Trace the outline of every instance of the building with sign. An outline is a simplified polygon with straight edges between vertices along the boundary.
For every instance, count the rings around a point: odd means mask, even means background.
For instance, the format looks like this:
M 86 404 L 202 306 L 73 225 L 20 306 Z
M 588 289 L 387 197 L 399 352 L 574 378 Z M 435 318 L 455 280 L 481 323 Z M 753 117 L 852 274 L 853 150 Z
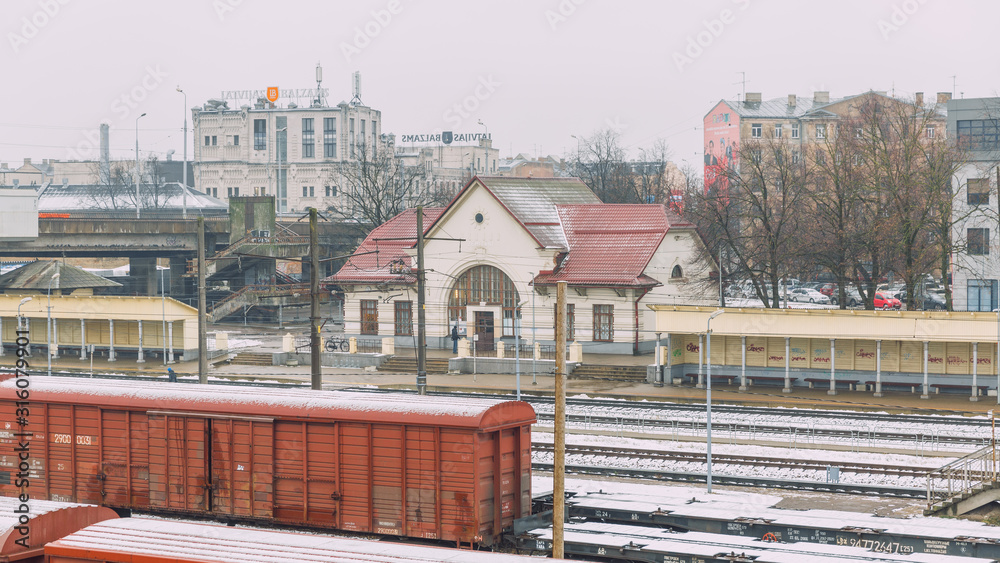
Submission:
M 357 95 L 349 102 L 342 102 L 334 106 L 327 105 L 323 89 L 278 91 L 277 103 L 267 101 L 267 91 L 223 91 L 224 99 L 209 100 L 204 106 L 191 108 L 194 133 L 194 180 L 196 189 L 225 201 L 236 196 L 276 196 L 277 213 L 296 214 L 310 207 L 343 209 L 347 202 L 341 195 L 341 183 L 334 175 L 337 163 L 357 159 L 360 147 L 378 150 L 391 144 L 391 140 L 383 137 L 381 112 L 363 104 Z M 236 108 L 230 108 L 230 103 L 246 102 Z
M 739 149 L 746 140 L 779 139 L 789 144 L 793 162 L 805 156 L 809 148 L 824 143 L 828 133 L 833 136 L 837 121 L 852 112 L 857 101 L 865 96 L 876 95 L 895 101 L 902 101 L 887 97 L 885 92 L 869 92 L 832 100 L 828 91 L 816 91 L 812 99 L 799 97 L 794 94 L 764 101 L 761 93 L 747 92 L 744 100 L 721 100 L 703 117 L 704 163 L 703 173 L 706 189 L 717 183 L 720 190 L 725 191 L 727 181 L 725 171 L 729 169 L 739 169 Z M 932 108 L 941 110 L 951 98 L 951 93 L 938 93 L 936 106 L 931 104 Z M 939 131 L 944 133 L 945 123 L 942 110 L 938 124 Z M 916 106 L 923 106 L 923 93 L 916 93 Z
M 450 330 L 457 325 L 461 333 L 476 333 L 478 350 L 493 350 L 496 341 L 512 342 L 516 318 L 520 318 L 522 338 L 552 345 L 554 337 L 555 284 L 560 281 L 568 282 L 568 335 L 590 353 L 629 353 L 652 350 L 654 340 L 653 313 L 646 304 L 717 304 L 718 286 L 711 274 L 715 264 L 704 261 L 704 245 L 694 226 L 661 205 L 605 204 L 578 178 L 476 177 L 467 183 L 447 207 L 425 209 L 426 310 L 428 346 L 451 348 Z M 345 292 L 345 332 L 364 338 L 396 336 L 396 346 L 413 346 L 416 293 L 415 263 L 416 215 L 412 208 L 373 230 L 340 271 L 324 281 L 336 284 Z
M 497 175 L 501 162 L 498 149 L 493 148 L 492 139 L 482 133 L 447 132 L 422 135 L 403 134 L 397 137 L 396 154 L 405 166 L 418 168 L 422 171 L 416 185 L 418 192 L 429 195 L 427 199 L 444 203 L 448 201 L 475 175 Z

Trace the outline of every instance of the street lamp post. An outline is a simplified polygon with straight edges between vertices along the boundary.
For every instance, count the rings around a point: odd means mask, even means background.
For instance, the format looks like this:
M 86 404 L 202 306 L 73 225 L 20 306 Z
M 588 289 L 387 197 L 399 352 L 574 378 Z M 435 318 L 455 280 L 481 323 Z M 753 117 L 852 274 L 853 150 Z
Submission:
M 163 365 L 167 365 L 166 336 L 165 309 L 165 291 L 163 270 L 161 268 L 160 273 L 161 308 L 162 323 L 161 338 L 163 361 Z
M 135 119 L 135 137 L 136 179 L 135 183 L 136 203 L 136 218 L 140 219 L 140 190 L 139 185 L 141 178 L 139 166 L 139 154 L 138 131 L 138 121 L 147 114 L 143 113 Z
M 48 284 L 47 299 L 47 335 L 48 339 L 47 348 L 48 365 L 47 374 L 51 376 L 52 339 L 51 299 L 51 292 L 52 282 L 60 277 L 60 273 L 56 272 L 50 279 Z
M 489 174 L 488 159 L 488 153 L 489 147 L 485 141 L 489 139 L 488 130 L 487 126 L 481 120 L 478 120 L 478 124 L 484 127 L 485 135 L 484 144 L 483 142 L 484 150 L 484 174 Z
M 276 135 L 276 139 L 275 143 L 277 162 L 277 178 L 275 196 L 276 212 L 280 212 L 281 207 L 280 203 L 281 185 L 282 187 L 281 176 L 281 153 L 279 144 L 280 134 L 286 131 L 288 127 L 283 127 L 275 131 Z
M 515 361 L 516 383 L 516 400 L 521 401 L 520 370 L 520 323 L 521 309 L 528 301 L 523 301 L 518 304 L 514 312 L 515 349 Z
M 708 318 L 706 330 L 707 346 L 707 355 L 706 362 L 707 366 L 706 377 L 706 384 L 707 430 L 707 493 L 711 494 L 712 490 L 712 472 L 711 439 L 712 426 L 711 417 L 711 331 L 710 327 L 712 319 L 726 312 L 723 308 L 711 314 Z
M 537 385 L 536 374 L 536 369 L 538 358 L 534 352 L 537 348 L 535 316 L 535 289 L 534 284 L 535 274 L 529 271 L 532 281 L 531 285 L 532 305 L 532 347 L 533 351 L 532 358 L 533 356 L 532 369 L 532 385 Z
M 183 144 L 182 184 L 182 218 L 187 219 L 187 213 L 186 199 L 187 191 L 187 107 L 186 94 L 178 84 L 176 91 L 180 93 L 184 96 L 184 118 L 183 135 L 184 135 Z

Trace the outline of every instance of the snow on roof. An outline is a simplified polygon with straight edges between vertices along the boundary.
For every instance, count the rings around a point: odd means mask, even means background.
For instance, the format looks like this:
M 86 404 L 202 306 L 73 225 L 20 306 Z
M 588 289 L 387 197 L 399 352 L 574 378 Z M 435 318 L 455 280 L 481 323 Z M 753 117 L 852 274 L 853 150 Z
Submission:
M 535 422 L 534 410 L 525 402 L 397 394 L 374 394 L 343 391 L 325 391 L 290 389 L 220 388 L 198 385 L 160 382 L 143 383 L 37 376 L 32 376 L 30 390 L 32 401 L 61 403 L 113 405 L 135 409 L 166 410 L 187 412 L 263 416 L 283 416 L 292 413 L 296 415 L 367 421 L 382 417 L 403 424 L 437 424 L 456 427 L 491 427 L 497 424 L 506 426 Z M 0 384 L 0 388 L 14 394 L 16 380 L 10 379 Z
M 600 200 L 587 185 L 577 178 L 527 178 L 505 177 L 478 177 L 481 182 L 545 248 L 567 248 L 566 239 L 560 226 L 556 206 L 572 204 L 601 204 Z
M 613 286 L 655 286 L 660 282 L 642 273 L 672 226 L 664 206 L 651 204 L 592 204 L 588 205 L 560 205 L 556 207 L 568 243 L 569 253 L 555 273 L 538 275 L 534 282 L 538 284 L 551 284 L 561 280 L 574 285 Z
M 135 212 L 135 201 L 130 190 L 124 189 L 116 195 L 111 195 L 114 191 L 107 186 L 99 184 L 72 184 L 66 185 L 49 183 L 43 186 L 38 195 L 38 209 L 39 213 L 68 212 L 75 216 L 95 212 Z M 180 182 L 169 182 L 156 187 L 156 206 L 143 207 L 142 212 L 147 215 L 181 210 L 186 204 L 187 211 L 195 215 L 222 215 L 228 213 L 228 204 L 221 200 L 189 188 L 185 190 Z M 143 190 L 150 190 L 148 186 Z
M 90 504 L 80 504 L 40 500 L 30 498 L 25 503 L 14 497 L 0 497 L 0 560 L 7 561 L 7 557 L 36 550 L 46 543 L 69 534 L 89 525 L 118 517 L 112 509 Z M 27 526 L 29 533 L 29 548 L 15 542 L 24 537 L 16 527 Z M 20 521 L 21 515 L 27 515 L 29 521 L 25 524 Z
M 410 274 L 411 260 L 406 251 L 417 243 L 416 209 L 408 209 L 372 231 L 337 273 L 323 280 L 324 282 L 341 283 L 375 283 L 394 282 L 404 284 L 416 283 L 416 277 Z M 423 223 L 425 233 L 444 211 L 444 208 L 425 208 Z
M 73 554 L 83 549 L 112 561 L 126 561 L 113 556 L 121 554 L 151 555 L 185 561 L 201 561 L 223 563 L 275 563 L 302 562 L 357 563 L 361 561 L 381 563 L 409 563 L 432 562 L 459 563 L 504 563 L 524 560 L 523 556 L 422 546 L 401 543 L 359 540 L 308 534 L 136 518 L 127 518 L 95 524 L 48 545 L 45 550 L 48 555 Z
M 82 288 L 115 287 L 121 287 L 119 283 L 109 280 L 78 267 L 55 260 L 49 261 L 39 260 L 28 264 L 0 276 L 0 289 L 22 290 L 29 289 L 45 291 L 49 288 L 59 290 L 70 290 Z M 58 273 L 60 277 L 52 279 Z

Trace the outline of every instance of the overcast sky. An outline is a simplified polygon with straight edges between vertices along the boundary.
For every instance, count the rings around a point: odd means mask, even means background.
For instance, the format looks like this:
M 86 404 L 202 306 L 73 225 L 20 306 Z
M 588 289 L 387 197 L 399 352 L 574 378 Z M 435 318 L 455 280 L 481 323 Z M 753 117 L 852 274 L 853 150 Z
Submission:
M 351 72 L 362 72 L 362 102 L 382 112 L 383 131 L 400 135 L 442 131 L 478 133 L 486 126 L 501 154 L 563 155 L 575 149 L 577 140 L 607 126 L 620 130 L 625 145 L 633 152 L 662 138 L 672 147 L 674 160 L 701 161 L 701 119 L 719 99 L 735 99 L 744 89 L 770 98 L 828 90 L 834 98 L 867 90 L 894 91 L 898 96 L 953 91 L 966 97 L 997 96 L 1000 89 L 1000 49 L 997 44 L 1000 3 L 995 0 L 841 0 L 834 2 L 779 0 L 627 1 L 596 0 L 412 0 L 342 1 L 184 0 L 162 1 L 90 0 L 2 0 L 0 58 L 0 161 L 16 166 L 25 158 L 96 158 L 95 132 L 102 121 L 110 122 L 112 156 L 134 158 L 136 116 L 148 113 L 139 123 L 140 154 L 182 152 L 184 97 L 174 90 L 180 84 L 192 107 L 227 90 L 315 88 L 315 64 L 320 61 L 332 104 L 351 98 Z

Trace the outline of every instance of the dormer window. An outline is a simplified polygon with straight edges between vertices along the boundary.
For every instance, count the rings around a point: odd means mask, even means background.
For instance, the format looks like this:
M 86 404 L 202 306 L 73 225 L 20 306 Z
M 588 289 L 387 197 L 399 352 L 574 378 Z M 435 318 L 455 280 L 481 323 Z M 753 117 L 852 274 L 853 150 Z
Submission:
M 671 278 L 673 279 L 682 278 L 683 276 L 682 269 L 680 265 L 675 265 L 672 270 L 671 274 Z

